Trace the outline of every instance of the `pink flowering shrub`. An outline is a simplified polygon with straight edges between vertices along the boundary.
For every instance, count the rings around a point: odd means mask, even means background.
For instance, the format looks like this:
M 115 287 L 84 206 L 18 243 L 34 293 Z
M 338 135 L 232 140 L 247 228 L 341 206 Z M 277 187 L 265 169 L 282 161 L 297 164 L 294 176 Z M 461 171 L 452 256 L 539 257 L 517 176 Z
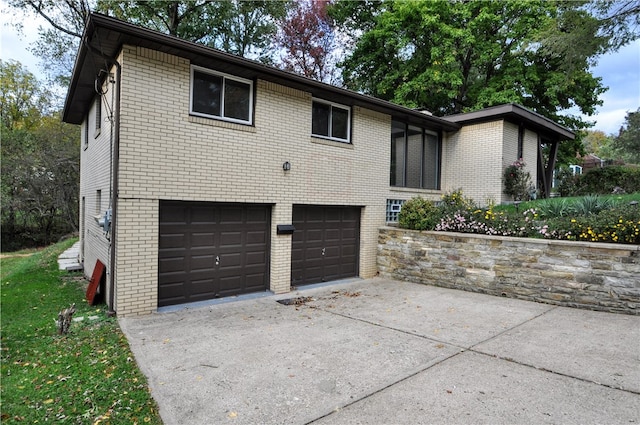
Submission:
M 514 200 L 521 201 L 525 201 L 529 199 L 529 193 L 531 185 L 531 177 L 529 172 L 525 170 L 526 164 L 521 158 L 505 168 L 503 175 L 504 193 L 513 197 Z

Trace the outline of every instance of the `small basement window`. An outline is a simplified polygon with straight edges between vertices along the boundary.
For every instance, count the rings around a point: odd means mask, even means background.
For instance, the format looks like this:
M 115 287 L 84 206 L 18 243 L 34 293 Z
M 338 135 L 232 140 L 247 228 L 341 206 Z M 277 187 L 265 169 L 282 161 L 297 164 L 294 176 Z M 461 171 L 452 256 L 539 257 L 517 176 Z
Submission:
M 194 66 L 191 70 L 191 89 L 190 114 L 205 117 L 246 124 L 252 124 L 253 96 L 253 82 L 245 79 Z
M 318 137 L 346 143 L 350 143 L 350 131 L 351 111 L 349 107 L 321 100 L 314 99 L 312 105 L 312 135 Z
M 391 199 L 387 199 L 386 220 L 387 223 L 397 223 L 399 220 L 399 214 L 401 210 L 402 206 L 406 201 L 404 200 Z

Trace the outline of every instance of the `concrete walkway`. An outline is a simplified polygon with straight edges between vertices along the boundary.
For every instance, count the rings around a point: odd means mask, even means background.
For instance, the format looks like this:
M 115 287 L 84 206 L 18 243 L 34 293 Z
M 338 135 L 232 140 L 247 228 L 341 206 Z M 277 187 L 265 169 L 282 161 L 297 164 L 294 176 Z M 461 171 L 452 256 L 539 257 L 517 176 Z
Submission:
M 640 317 L 572 309 L 377 278 L 315 288 L 281 296 L 270 296 L 151 315 L 144 317 L 119 319 L 140 367 L 147 377 L 165 424 L 490 424 L 627 424 L 640 422 Z M 312 297 L 290 305 L 279 304 L 278 298 Z
M 80 242 L 78 241 L 69 248 L 62 253 L 58 258 L 59 270 L 74 271 L 79 271 L 83 269 L 83 268 L 80 262 Z

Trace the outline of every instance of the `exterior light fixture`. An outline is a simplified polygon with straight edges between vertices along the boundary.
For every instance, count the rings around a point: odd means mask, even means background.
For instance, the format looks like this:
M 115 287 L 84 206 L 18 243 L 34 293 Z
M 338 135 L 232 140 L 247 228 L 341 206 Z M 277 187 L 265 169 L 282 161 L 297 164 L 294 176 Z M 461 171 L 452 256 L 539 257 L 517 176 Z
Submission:
M 291 167 L 291 165 L 289 161 L 287 161 L 283 163 L 283 169 L 286 173 L 286 171 L 290 171 Z

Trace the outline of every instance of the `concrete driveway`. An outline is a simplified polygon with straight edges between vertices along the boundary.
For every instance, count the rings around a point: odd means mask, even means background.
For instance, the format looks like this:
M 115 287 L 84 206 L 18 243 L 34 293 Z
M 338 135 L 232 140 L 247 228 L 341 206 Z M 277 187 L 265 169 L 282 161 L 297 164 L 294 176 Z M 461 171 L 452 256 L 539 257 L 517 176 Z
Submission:
M 165 424 L 500 424 L 621 424 L 640 423 L 640 317 L 587 311 L 376 278 L 306 289 L 281 296 L 266 296 L 176 310 L 139 318 L 119 319 L 141 369 L 145 373 Z M 287 306 L 276 301 L 296 297 L 309 298 Z

